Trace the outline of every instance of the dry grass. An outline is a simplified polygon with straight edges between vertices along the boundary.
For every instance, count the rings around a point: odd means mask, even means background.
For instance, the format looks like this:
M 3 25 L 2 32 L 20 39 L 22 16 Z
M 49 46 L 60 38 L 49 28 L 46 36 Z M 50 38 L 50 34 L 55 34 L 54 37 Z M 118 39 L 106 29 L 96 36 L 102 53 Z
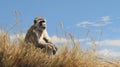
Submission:
M 33 46 L 29 44 L 25 44 L 23 41 L 23 39 L 19 39 L 12 41 L 10 39 L 9 33 L 4 32 L 0 32 L 0 67 L 120 67 L 120 63 L 118 61 L 108 60 L 104 60 L 106 59 L 99 58 L 96 56 L 95 55 L 93 50 L 84 51 L 83 52 L 79 46 L 79 44 L 76 44 L 74 41 L 74 39 L 70 34 L 71 40 L 73 43 L 73 47 L 71 48 L 68 47 L 70 46 L 63 46 L 59 47 L 59 50 L 57 54 L 56 55 L 49 58 L 48 57 L 45 53 L 42 53 L 42 50 L 38 48 L 36 48 Z

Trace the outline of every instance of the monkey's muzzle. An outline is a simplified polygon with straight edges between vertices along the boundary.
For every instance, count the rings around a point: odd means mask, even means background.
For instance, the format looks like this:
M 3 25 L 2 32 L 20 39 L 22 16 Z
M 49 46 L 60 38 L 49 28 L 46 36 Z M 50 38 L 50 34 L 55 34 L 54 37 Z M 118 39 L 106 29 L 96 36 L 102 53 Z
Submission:
M 43 30 L 44 29 L 46 29 L 46 24 L 44 22 L 42 25 Z

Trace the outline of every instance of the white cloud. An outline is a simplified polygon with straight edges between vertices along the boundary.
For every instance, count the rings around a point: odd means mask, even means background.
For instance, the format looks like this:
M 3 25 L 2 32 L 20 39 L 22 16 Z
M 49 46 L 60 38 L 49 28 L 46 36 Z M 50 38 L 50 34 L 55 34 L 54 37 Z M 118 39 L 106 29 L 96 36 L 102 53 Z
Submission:
M 104 26 L 105 25 L 112 23 L 109 21 L 111 20 L 109 16 L 103 16 L 101 20 L 102 21 L 104 22 Z
M 91 26 L 95 27 L 104 26 L 111 23 L 110 20 L 111 20 L 109 16 L 103 16 L 103 18 L 102 16 L 100 20 L 97 20 L 97 22 L 95 21 L 92 22 L 88 21 L 83 21 L 76 24 L 77 28 L 78 27 L 82 26 L 81 27 Z
M 88 25 L 93 25 L 94 23 L 88 21 L 84 21 L 79 23 L 78 22 L 77 26 L 81 26 L 86 27 Z
M 96 53 L 98 56 L 107 57 L 114 57 L 115 58 L 116 57 L 120 57 L 120 52 L 117 52 L 106 49 L 102 49 L 104 50 L 97 51 Z
M 77 26 L 84 25 L 88 25 L 92 24 L 92 23 L 88 21 L 84 21 L 82 22 L 77 24 Z
M 15 34 L 10 36 L 10 37 L 11 40 L 20 39 L 18 38 L 22 39 L 20 38 L 24 39 L 25 35 L 25 33 L 21 34 Z
M 120 46 L 120 40 L 105 40 L 100 42 L 102 43 L 100 44 L 107 45 L 116 46 Z
M 59 37 L 58 37 L 55 35 L 51 37 L 51 40 L 55 43 L 65 43 L 70 42 L 70 40 L 65 38 Z
M 111 20 L 109 16 L 103 16 L 102 19 L 102 21 L 106 21 L 104 22 L 109 21 Z
M 51 37 L 52 42 L 57 43 L 71 43 L 72 41 L 73 40 L 62 37 L 59 37 L 55 35 Z M 90 40 L 91 39 L 74 39 L 75 42 L 82 42 Z
M 107 24 L 105 23 L 98 23 L 86 21 L 82 21 L 84 22 L 81 22 L 75 25 L 78 27 L 82 26 L 81 27 L 91 26 L 95 27 L 104 26 Z
M 120 40 L 104 40 L 102 41 L 96 41 L 94 42 L 95 44 L 103 46 L 120 46 Z M 90 45 L 94 43 L 91 42 L 87 42 L 87 44 L 91 44 Z

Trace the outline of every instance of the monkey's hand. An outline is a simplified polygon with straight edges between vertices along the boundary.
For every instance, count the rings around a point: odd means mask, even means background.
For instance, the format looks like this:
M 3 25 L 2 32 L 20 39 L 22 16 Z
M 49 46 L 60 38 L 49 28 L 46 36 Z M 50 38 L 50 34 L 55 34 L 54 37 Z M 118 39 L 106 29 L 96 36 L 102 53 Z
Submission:
M 57 51 L 57 47 L 53 44 L 48 44 L 52 47 L 53 53 L 53 55 L 55 55 Z
M 53 51 L 53 55 L 55 55 L 57 51 L 57 48 L 54 44 L 48 43 L 45 44 L 41 46 L 43 46 L 47 49 L 49 49 Z
M 54 48 L 57 52 L 57 47 L 51 42 L 47 43 L 53 47 L 53 50 Z
M 56 54 L 57 50 L 58 50 L 56 46 L 54 45 L 55 50 L 53 50 L 53 55 Z

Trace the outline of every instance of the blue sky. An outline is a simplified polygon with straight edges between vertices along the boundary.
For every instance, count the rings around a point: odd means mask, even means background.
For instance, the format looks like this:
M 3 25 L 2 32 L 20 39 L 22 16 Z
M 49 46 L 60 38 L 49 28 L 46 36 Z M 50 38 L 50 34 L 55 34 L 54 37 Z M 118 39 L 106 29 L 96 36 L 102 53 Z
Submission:
M 15 23 L 16 16 L 19 22 L 19 25 L 15 26 L 10 32 L 11 36 L 13 33 L 14 32 L 18 32 L 21 28 L 25 34 L 27 30 L 32 23 L 34 18 L 40 16 L 46 18 L 48 28 L 47 28 L 49 35 L 55 39 L 60 40 L 61 38 L 63 42 L 64 41 L 66 40 L 65 38 L 61 36 L 61 32 L 60 28 L 59 23 L 62 22 L 64 26 L 64 30 L 65 30 L 71 33 L 75 36 L 75 39 L 78 39 L 78 36 L 80 39 L 82 44 L 81 45 L 83 48 L 84 49 L 89 45 L 91 41 L 91 37 L 95 37 L 94 38 L 97 44 L 99 44 L 99 53 L 110 56 L 114 54 L 115 57 L 119 57 L 120 55 L 120 29 L 119 31 L 120 25 L 120 13 L 119 15 L 120 10 L 119 5 L 120 7 L 120 0 L 79 0 L 18 0 L 1 0 L 0 3 L 0 27 L 5 30 L 11 28 L 11 26 L 15 24 Z M 56 28 L 59 32 L 59 36 L 56 36 Z M 88 36 L 87 37 L 87 32 L 90 31 Z M 18 14 L 18 16 L 15 15 L 16 11 Z M 100 34 L 101 32 L 102 34 L 102 35 Z

